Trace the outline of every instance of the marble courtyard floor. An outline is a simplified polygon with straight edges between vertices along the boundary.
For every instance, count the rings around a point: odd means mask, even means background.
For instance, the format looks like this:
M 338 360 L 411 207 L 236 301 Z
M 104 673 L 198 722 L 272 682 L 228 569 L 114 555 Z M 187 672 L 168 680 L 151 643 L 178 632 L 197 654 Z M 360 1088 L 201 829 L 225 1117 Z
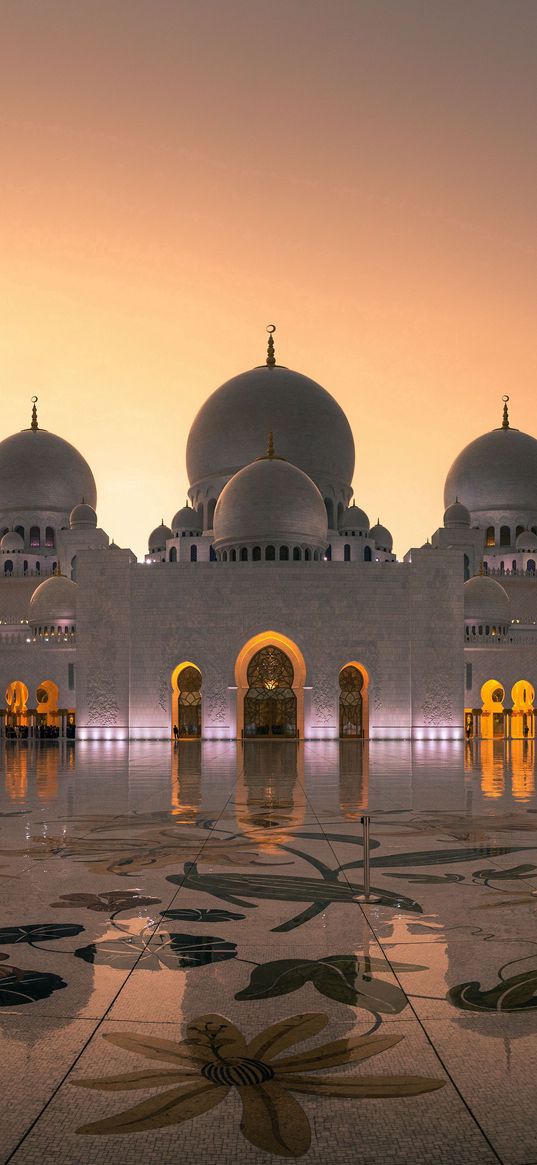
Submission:
M 241 748 L 231 744 L 4 744 L 0 750 L 0 889 L 3 907 L 0 920 L 0 1160 L 18 1165 L 126 1165 L 130 1162 L 258 1165 L 289 1157 L 320 1165 L 537 1164 L 537 808 L 534 742 L 306 744 L 261 741 Z M 363 886 L 362 811 L 372 816 L 371 904 L 358 902 Z

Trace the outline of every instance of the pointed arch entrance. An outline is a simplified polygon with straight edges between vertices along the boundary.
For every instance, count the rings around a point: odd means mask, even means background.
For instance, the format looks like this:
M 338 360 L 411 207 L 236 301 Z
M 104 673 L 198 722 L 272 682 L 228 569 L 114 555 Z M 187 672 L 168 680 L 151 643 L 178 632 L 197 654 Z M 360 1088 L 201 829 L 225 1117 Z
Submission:
M 172 730 L 175 736 L 175 727 L 180 738 L 187 739 L 201 738 L 202 718 L 202 698 L 201 694 L 202 682 L 202 675 L 198 666 L 188 660 L 176 666 L 172 674 Z
M 237 688 L 237 737 L 242 738 L 296 739 L 304 736 L 304 686 L 306 671 L 304 659 L 300 650 L 294 642 L 278 632 L 267 631 L 253 637 L 244 645 L 236 661 L 235 672 Z
M 484 683 L 481 689 L 482 706 L 481 717 L 481 736 L 485 738 L 503 738 L 505 734 L 505 720 L 504 709 L 505 691 L 501 683 L 494 679 L 490 679 Z
M 525 738 L 534 737 L 534 709 L 535 689 L 529 681 L 523 679 L 516 682 L 513 686 L 511 693 L 513 704 L 511 720 L 511 736 Z
M 344 665 L 339 674 L 339 738 L 363 738 L 368 736 L 368 688 L 369 678 L 366 669 L 360 664 L 354 661 Z

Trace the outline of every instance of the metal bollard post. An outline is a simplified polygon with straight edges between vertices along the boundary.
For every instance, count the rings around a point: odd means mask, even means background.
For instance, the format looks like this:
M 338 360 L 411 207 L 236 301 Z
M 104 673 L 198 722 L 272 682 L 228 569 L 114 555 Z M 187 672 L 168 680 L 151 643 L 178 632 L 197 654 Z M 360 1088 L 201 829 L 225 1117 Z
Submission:
M 364 898 L 367 903 L 370 898 L 370 814 L 364 814 L 361 818 L 361 822 L 363 826 L 363 848 L 364 870 Z

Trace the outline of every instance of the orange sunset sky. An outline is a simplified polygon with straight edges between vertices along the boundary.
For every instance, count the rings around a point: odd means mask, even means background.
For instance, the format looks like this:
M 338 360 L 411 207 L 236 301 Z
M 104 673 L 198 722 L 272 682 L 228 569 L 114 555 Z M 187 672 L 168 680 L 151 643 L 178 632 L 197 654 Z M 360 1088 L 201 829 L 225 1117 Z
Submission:
M 184 456 L 187 431 L 201 403 L 226 378 L 264 360 L 267 322 L 276 322 L 277 360 L 312 376 L 332 392 L 349 416 L 356 442 L 355 500 L 392 530 L 398 555 L 424 540 L 442 521 L 444 479 L 452 459 L 471 438 L 501 423 L 501 394 L 510 393 L 511 423 L 537 435 L 536 235 L 537 4 L 532 0 L 20 0 L 0 0 L 0 438 L 30 424 L 30 395 L 38 394 L 40 423 L 76 444 L 97 477 L 99 522 L 117 542 L 143 555 L 149 531 L 183 504 L 187 486 Z

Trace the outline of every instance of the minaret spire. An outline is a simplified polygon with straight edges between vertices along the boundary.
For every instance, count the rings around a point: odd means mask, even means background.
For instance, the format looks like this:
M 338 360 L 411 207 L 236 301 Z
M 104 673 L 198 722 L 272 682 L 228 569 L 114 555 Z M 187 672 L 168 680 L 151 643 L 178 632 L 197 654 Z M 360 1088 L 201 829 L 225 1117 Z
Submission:
M 31 429 L 35 432 L 38 428 L 37 410 L 36 406 L 38 401 L 38 397 L 34 395 L 31 399 L 32 403 L 32 410 Z
M 508 409 L 509 395 L 505 395 L 502 397 L 503 405 L 503 412 L 502 429 L 509 429 L 509 416 Z
M 267 350 L 266 365 L 269 367 L 274 367 L 276 363 L 273 334 L 276 330 L 276 325 L 272 324 L 268 324 L 266 330 L 269 335 Z

